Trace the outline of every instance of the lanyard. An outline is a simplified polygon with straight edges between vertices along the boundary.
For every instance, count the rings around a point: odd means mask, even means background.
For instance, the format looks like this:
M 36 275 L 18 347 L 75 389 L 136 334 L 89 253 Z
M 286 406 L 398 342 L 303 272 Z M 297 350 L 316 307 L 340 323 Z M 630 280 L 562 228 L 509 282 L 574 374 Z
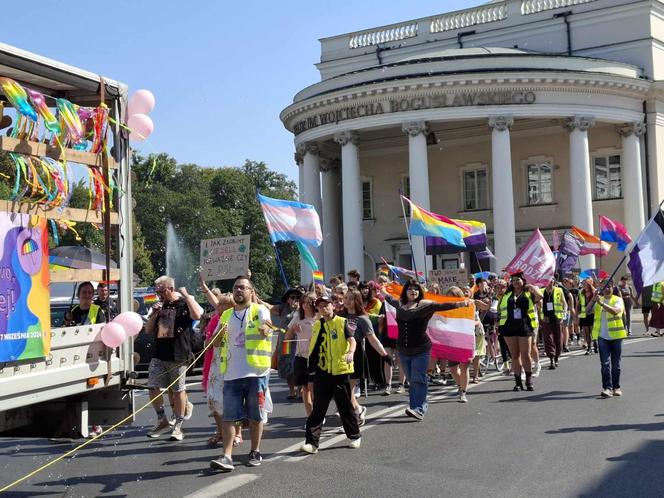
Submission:
M 234 309 L 233 311 L 233 315 L 234 315 L 236 319 L 240 321 L 241 329 L 243 328 L 244 320 L 245 320 L 248 309 L 249 308 L 247 308 L 242 316 L 243 317 L 238 316 L 238 315 Z

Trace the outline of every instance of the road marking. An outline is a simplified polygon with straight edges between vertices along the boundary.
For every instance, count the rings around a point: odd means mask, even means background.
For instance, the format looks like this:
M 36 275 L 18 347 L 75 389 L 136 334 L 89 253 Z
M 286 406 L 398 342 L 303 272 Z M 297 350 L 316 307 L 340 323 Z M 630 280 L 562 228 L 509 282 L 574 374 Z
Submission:
M 134 392 L 134 396 L 142 396 L 149 395 L 149 390 L 146 386 L 146 388 L 140 389 L 135 389 Z M 201 381 L 198 382 L 186 383 L 185 386 L 187 388 L 194 386 L 201 385 Z
M 224 478 L 213 484 L 207 486 L 185 496 L 184 498 L 212 498 L 224 495 L 256 480 L 260 478 L 260 475 L 250 474 L 236 474 Z

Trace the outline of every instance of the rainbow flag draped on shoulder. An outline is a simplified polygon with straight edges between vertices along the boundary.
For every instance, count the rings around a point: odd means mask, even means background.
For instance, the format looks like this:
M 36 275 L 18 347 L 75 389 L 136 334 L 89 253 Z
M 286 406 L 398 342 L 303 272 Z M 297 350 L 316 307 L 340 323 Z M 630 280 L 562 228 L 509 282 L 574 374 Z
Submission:
M 458 362 L 468 362 L 474 357 L 475 341 L 475 306 L 470 306 L 435 313 L 429 322 L 427 332 L 432 344 L 432 357 Z M 426 293 L 424 298 L 435 302 L 453 302 L 462 301 L 464 298 L 449 297 Z M 386 290 L 394 299 L 399 299 L 403 287 L 394 283 L 386 286 Z M 396 317 L 389 314 L 395 314 L 396 310 L 386 304 L 386 308 L 388 328 L 392 325 L 392 331 L 396 328 Z
M 468 225 L 460 223 L 444 216 L 429 211 L 417 205 L 404 196 L 400 196 L 411 205 L 411 216 L 409 228 L 410 234 L 415 236 L 443 238 L 449 244 L 461 248 L 465 248 L 464 238 L 470 235 L 472 227 Z

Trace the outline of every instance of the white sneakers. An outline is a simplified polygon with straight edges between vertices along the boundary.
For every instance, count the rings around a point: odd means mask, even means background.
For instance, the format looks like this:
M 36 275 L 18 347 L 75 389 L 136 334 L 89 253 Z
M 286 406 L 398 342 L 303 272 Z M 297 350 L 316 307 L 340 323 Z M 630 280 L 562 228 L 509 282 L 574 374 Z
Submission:
M 356 438 L 358 439 L 353 439 L 349 440 L 349 442 L 348 447 L 354 449 L 359 449 L 361 445 L 361 438 Z
M 302 452 L 310 454 L 314 454 L 318 453 L 318 448 L 309 443 L 305 443 L 299 448 Z

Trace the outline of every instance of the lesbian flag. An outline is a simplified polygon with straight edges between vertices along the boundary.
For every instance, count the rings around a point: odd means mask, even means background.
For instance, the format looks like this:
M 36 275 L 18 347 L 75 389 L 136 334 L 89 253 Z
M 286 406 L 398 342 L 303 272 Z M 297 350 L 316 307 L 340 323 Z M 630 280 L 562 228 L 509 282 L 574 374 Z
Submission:
M 610 251 L 610 245 L 606 242 L 603 241 L 598 237 L 588 233 L 574 226 L 568 231 L 574 236 L 583 242 L 583 246 L 582 246 L 579 254 L 584 255 L 593 254 L 599 256 L 605 256 Z
M 271 198 L 258 194 L 257 197 L 261 206 L 271 240 L 273 244 L 279 241 L 293 241 L 314 246 L 320 246 L 322 242 L 322 234 L 319 217 L 313 206 L 295 201 L 291 201 Z
M 427 333 L 432 343 L 432 357 L 458 362 L 468 362 L 472 360 L 475 354 L 475 306 L 469 306 L 435 313 L 428 324 Z M 396 311 L 386 300 L 386 319 L 388 326 L 388 337 L 397 338 L 393 336 L 396 326 Z M 441 296 L 434 294 L 425 293 L 424 298 L 438 303 L 445 302 L 461 302 L 464 298 Z M 393 298 L 398 299 L 403 288 L 396 284 L 389 284 L 385 289 Z
M 444 239 L 448 244 L 459 247 L 465 248 L 464 237 L 469 236 L 471 232 L 471 228 L 468 224 L 463 224 L 438 214 L 433 213 L 418 206 L 407 198 L 403 196 L 401 197 L 411 205 L 411 217 L 409 229 L 411 235 L 426 237 L 436 237 Z
M 625 226 L 602 215 L 599 216 L 600 222 L 600 239 L 604 241 L 612 242 L 617 244 L 617 249 L 620 251 L 624 251 L 628 245 L 632 240 L 627 231 Z

